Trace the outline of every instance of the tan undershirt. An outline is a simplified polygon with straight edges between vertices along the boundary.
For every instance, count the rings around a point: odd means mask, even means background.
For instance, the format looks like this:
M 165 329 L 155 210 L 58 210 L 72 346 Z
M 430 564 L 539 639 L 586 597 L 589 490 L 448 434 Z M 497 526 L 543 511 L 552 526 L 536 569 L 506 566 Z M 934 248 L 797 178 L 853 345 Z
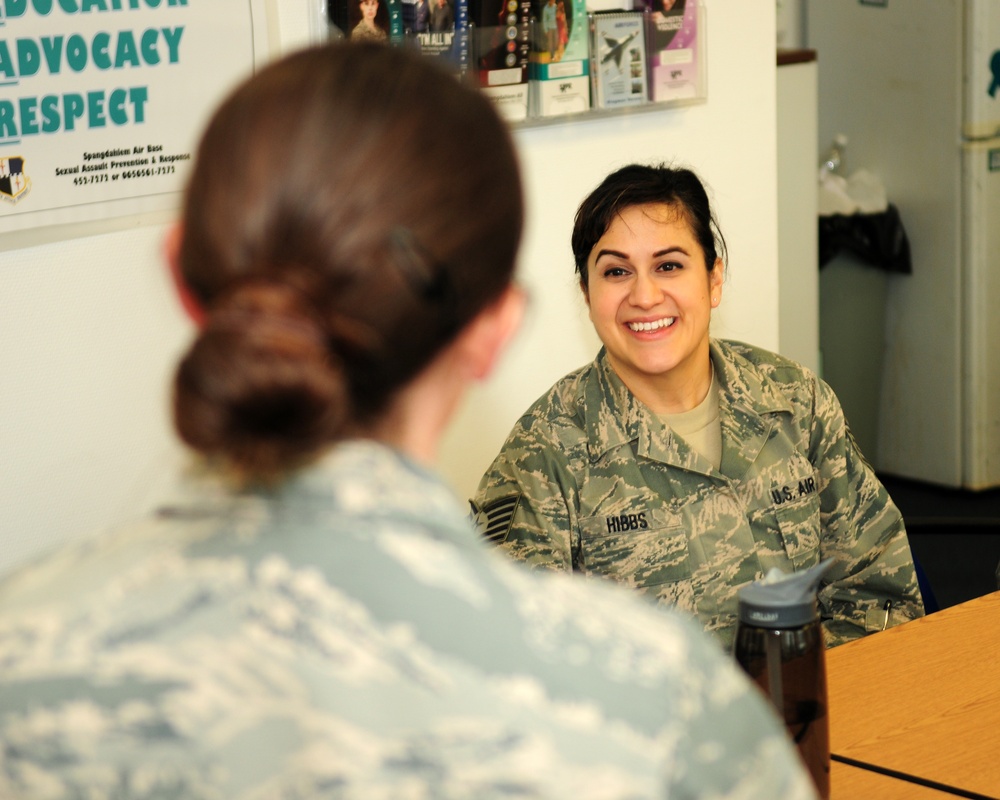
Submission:
M 718 470 L 721 464 L 721 428 L 719 414 L 719 392 L 714 368 L 710 388 L 704 400 L 696 407 L 686 412 L 675 414 L 662 414 L 658 417 L 695 450 L 704 457 Z

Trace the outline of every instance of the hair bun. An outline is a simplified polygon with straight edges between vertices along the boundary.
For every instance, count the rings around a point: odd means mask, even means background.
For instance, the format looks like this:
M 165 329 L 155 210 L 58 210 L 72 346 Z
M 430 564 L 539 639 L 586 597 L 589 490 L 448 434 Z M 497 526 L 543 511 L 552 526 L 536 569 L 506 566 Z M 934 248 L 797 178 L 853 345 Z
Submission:
M 307 462 L 339 435 L 347 417 L 348 395 L 339 362 L 331 355 L 325 330 L 301 294 L 285 284 L 256 280 L 245 282 L 210 308 L 204 328 L 179 366 L 175 388 L 175 421 L 183 441 L 205 455 L 222 457 L 242 473 L 257 476 L 276 475 Z

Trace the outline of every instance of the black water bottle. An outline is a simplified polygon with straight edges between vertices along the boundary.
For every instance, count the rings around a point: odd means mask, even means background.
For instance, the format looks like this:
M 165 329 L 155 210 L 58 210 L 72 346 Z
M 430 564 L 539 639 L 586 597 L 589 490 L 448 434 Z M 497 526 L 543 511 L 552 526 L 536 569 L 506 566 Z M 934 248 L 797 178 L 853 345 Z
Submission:
M 833 561 L 827 560 L 813 568 L 787 576 L 775 569 L 764 579 L 744 587 L 739 592 L 739 615 L 734 652 L 737 662 L 774 704 L 812 777 L 821 798 L 829 798 L 830 768 L 825 650 L 816 597 L 820 579 Z

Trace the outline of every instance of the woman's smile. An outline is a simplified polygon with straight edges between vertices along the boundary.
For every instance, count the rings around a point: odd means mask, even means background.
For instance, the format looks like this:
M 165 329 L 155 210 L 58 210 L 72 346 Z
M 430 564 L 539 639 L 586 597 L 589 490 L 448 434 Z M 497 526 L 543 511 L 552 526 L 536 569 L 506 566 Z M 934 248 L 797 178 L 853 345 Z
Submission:
M 627 327 L 634 332 L 639 333 L 645 333 L 657 331 L 672 326 L 677 318 L 675 317 L 664 317 L 653 321 L 633 321 L 626 323 Z
M 614 219 L 593 248 L 589 260 L 586 294 L 591 320 L 606 349 L 611 366 L 634 395 L 656 411 L 674 410 L 702 400 L 710 382 L 709 335 L 711 312 L 721 294 L 723 269 L 721 263 L 709 264 L 685 213 L 667 204 L 655 203 L 624 208 Z

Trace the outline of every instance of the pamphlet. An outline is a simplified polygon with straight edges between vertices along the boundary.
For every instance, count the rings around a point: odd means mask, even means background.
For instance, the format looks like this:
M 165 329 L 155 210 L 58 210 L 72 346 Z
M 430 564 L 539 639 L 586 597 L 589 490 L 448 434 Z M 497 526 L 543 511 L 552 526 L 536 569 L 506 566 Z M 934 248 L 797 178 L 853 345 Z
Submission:
M 424 55 L 446 59 L 462 75 L 469 68 L 468 0 L 405 0 L 402 4 L 402 22 L 407 44 L 415 45 Z
M 697 0 L 651 0 L 649 20 L 649 48 L 651 80 L 651 99 L 655 102 L 701 97 L 697 56 L 699 20 L 699 5 Z
M 528 118 L 528 95 L 529 27 L 531 0 L 470 0 L 469 12 L 472 34 L 473 56 L 480 89 L 494 101 L 501 116 L 509 121 L 522 121 Z
M 644 32 L 645 14 L 638 11 L 593 13 L 592 18 L 592 70 L 595 104 L 598 108 L 611 108 L 643 104 L 648 102 L 645 38 Z
M 398 44 L 402 42 L 404 33 L 401 0 L 331 0 L 327 7 L 327 13 L 331 23 L 348 39 L 374 41 Z
M 533 25 L 529 71 L 532 114 L 536 116 L 553 116 L 582 112 L 590 108 L 590 77 L 588 20 L 585 0 L 534 0 L 532 6 Z

